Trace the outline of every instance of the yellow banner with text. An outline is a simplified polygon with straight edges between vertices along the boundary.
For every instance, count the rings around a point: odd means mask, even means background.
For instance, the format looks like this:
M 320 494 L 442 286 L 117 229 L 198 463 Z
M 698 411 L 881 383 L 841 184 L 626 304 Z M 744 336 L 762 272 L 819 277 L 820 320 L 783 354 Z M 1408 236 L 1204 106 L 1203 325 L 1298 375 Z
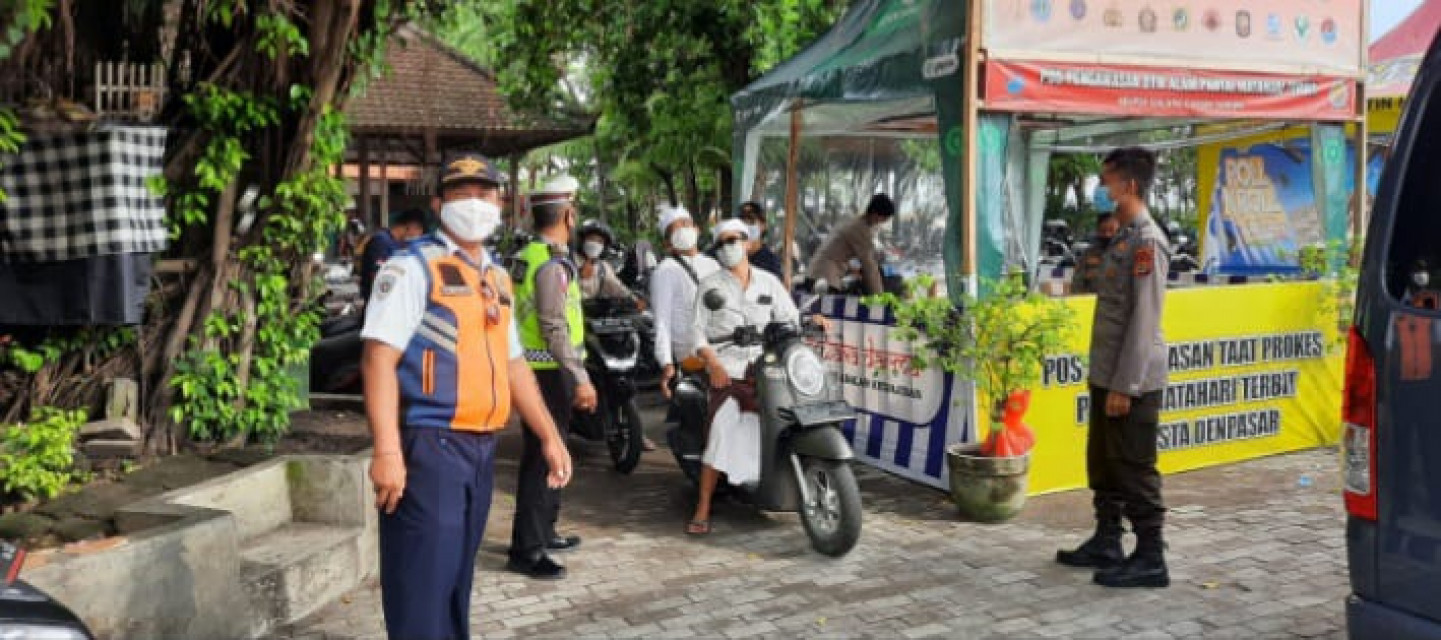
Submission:
M 1161 472 L 1170 473 L 1337 443 L 1340 435 L 1340 403 L 1344 345 L 1337 337 L 1333 306 L 1326 301 L 1333 290 L 1322 283 L 1289 283 L 1178 289 L 1167 293 L 1162 329 L 1169 348 L 1170 379 L 1165 395 L 1158 438 Z M 1037 443 L 1032 453 L 1030 491 L 1036 494 L 1087 486 L 1085 454 L 1090 402 L 1086 362 L 1095 297 L 1085 296 L 1068 299 L 1082 321 L 1070 352 L 1047 356 L 1044 383 L 1035 392 L 1025 421 L 1036 431 Z

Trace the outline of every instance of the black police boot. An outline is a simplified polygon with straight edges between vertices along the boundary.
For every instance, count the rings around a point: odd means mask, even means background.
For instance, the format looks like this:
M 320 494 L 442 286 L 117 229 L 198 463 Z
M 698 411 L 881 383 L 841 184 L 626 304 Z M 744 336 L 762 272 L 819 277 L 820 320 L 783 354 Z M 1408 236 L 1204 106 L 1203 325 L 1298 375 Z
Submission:
M 1084 568 L 1106 568 L 1119 565 L 1125 558 L 1121 543 L 1122 529 L 1119 517 L 1102 517 L 1098 519 L 1096 530 L 1091 537 L 1074 550 L 1057 550 L 1056 561 L 1063 565 Z
M 1164 544 L 1159 529 L 1137 531 L 1138 541 L 1136 549 L 1122 564 L 1106 569 L 1097 570 L 1092 581 L 1099 585 L 1118 588 L 1167 588 L 1170 583 L 1168 570 L 1164 558 Z

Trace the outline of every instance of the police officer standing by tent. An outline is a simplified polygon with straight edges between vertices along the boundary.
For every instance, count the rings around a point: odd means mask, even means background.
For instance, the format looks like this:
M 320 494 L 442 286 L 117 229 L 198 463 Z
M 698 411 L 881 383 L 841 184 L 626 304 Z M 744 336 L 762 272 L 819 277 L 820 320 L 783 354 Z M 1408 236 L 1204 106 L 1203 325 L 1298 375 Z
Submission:
M 548 413 L 531 370 L 524 361 L 513 315 L 510 277 L 491 261 L 482 244 L 500 224 L 500 175 L 485 157 L 468 153 L 449 158 L 441 175 L 441 231 L 421 238 L 388 261 L 378 274 L 362 333 L 366 413 L 374 441 L 370 474 L 377 496 L 382 601 L 388 636 L 408 640 L 470 637 L 470 602 L 476 557 L 484 532 L 492 496 L 496 433 L 506 425 L 513 405 L 528 426 L 549 471 L 547 485 L 557 489 L 569 482 L 572 464 L 567 450 Z
M 520 336 L 526 360 L 538 380 L 549 411 L 563 437 L 568 433 L 572 408 L 589 412 L 596 408 L 597 395 L 583 364 L 584 323 L 578 269 L 570 254 L 570 242 L 578 221 L 572 198 L 577 185 L 573 178 L 561 177 L 547 184 L 543 190 L 531 196 L 531 216 L 538 238 L 519 251 L 513 260 Z M 560 579 L 566 576 L 565 568 L 551 559 L 547 553 L 573 550 L 582 542 L 578 536 L 560 536 L 554 531 L 560 508 L 560 492 L 546 485 L 547 469 L 540 440 L 527 435 L 520 467 L 512 538 L 507 569 L 538 579 Z
M 1157 469 L 1157 432 L 1168 367 L 1167 348 L 1160 330 L 1170 253 L 1165 234 L 1150 216 L 1144 201 L 1156 173 L 1155 153 L 1135 147 L 1114 150 L 1103 160 L 1102 188 L 1116 203 L 1115 216 L 1122 226 L 1104 257 L 1091 338 L 1089 383 L 1091 404 L 1087 449 L 1087 468 L 1097 523 L 1094 535 L 1075 550 L 1057 552 L 1057 562 L 1071 566 L 1096 568 L 1094 583 L 1112 587 L 1168 587 L 1162 532 L 1165 508 L 1161 497 L 1161 477 Z M 1121 515 L 1129 519 L 1138 540 L 1133 554 L 1123 557 Z

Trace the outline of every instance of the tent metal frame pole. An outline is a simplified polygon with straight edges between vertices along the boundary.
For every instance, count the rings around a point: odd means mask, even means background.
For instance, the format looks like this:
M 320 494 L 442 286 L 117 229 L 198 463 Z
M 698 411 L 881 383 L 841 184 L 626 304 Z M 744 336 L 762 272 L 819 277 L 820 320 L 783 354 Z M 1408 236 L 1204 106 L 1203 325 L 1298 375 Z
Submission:
M 1369 126 L 1365 74 L 1357 80 L 1355 101 L 1357 113 L 1354 135 L 1355 162 L 1354 167 L 1355 175 L 1352 192 L 1356 205 L 1352 214 L 1351 226 L 1352 242 L 1359 241 L 1363 236 L 1369 215 L 1367 183 Z M 1361 8 L 1362 34 L 1368 34 L 1370 27 L 1370 10 L 1369 3 L 1364 3 Z M 1350 251 L 1351 242 L 1347 242 L 1346 247 L 1349 263 L 1354 267 L 1359 267 L 1360 257 L 1359 253 Z M 1368 47 L 1364 46 L 1360 49 L 1362 57 L 1360 67 L 1363 71 L 1369 67 Z
M 786 184 L 785 203 L 786 215 L 784 231 L 783 264 L 783 282 L 788 290 L 792 288 L 793 268 L 793 251 L 799 206 L 798 166 L 800 151 L 800 135 L 803 124 L 803 113 L 804 105 L 802 100 L 798 99 L 792 103 L 788 154 L 786 172 Z
M 964 239 L 962 273 L 967 279 L 971 295 L 978 288 L 977 257 L 978 244 L 976 235 L 978 226 L 976 211 L 978 190 L 976 184 L 977 170 L 979 106 L 979 80 L 982 65 L 980 41 L 984 16 L 983 2 L 970 2 L 966 41 L 965 60 L 962 67 L 965 71 L 963 100 L 962 127 L 965 143 L 961 161 L 963 178 L 961 203 Z

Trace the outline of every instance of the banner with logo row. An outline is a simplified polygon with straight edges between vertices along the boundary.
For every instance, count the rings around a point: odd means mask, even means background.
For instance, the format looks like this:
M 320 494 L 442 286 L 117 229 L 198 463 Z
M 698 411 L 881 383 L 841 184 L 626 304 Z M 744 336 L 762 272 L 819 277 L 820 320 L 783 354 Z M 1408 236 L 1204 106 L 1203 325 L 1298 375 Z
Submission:
M 1087 61 L 1107 62 L 1117 58 L 1138 59 L 1149 65 L 1218 68 L 1252 67 L 1260 60 L 1282 73 L 1360 78 L 1364 45 L 1362 0 L 1269 0 L 1263 3 L 1250 0 L 1188 0 L 1161 3 L 1136 0 L 985 0 L 982 43 L 994 59 L 1058 59 L 1083 55 Z

